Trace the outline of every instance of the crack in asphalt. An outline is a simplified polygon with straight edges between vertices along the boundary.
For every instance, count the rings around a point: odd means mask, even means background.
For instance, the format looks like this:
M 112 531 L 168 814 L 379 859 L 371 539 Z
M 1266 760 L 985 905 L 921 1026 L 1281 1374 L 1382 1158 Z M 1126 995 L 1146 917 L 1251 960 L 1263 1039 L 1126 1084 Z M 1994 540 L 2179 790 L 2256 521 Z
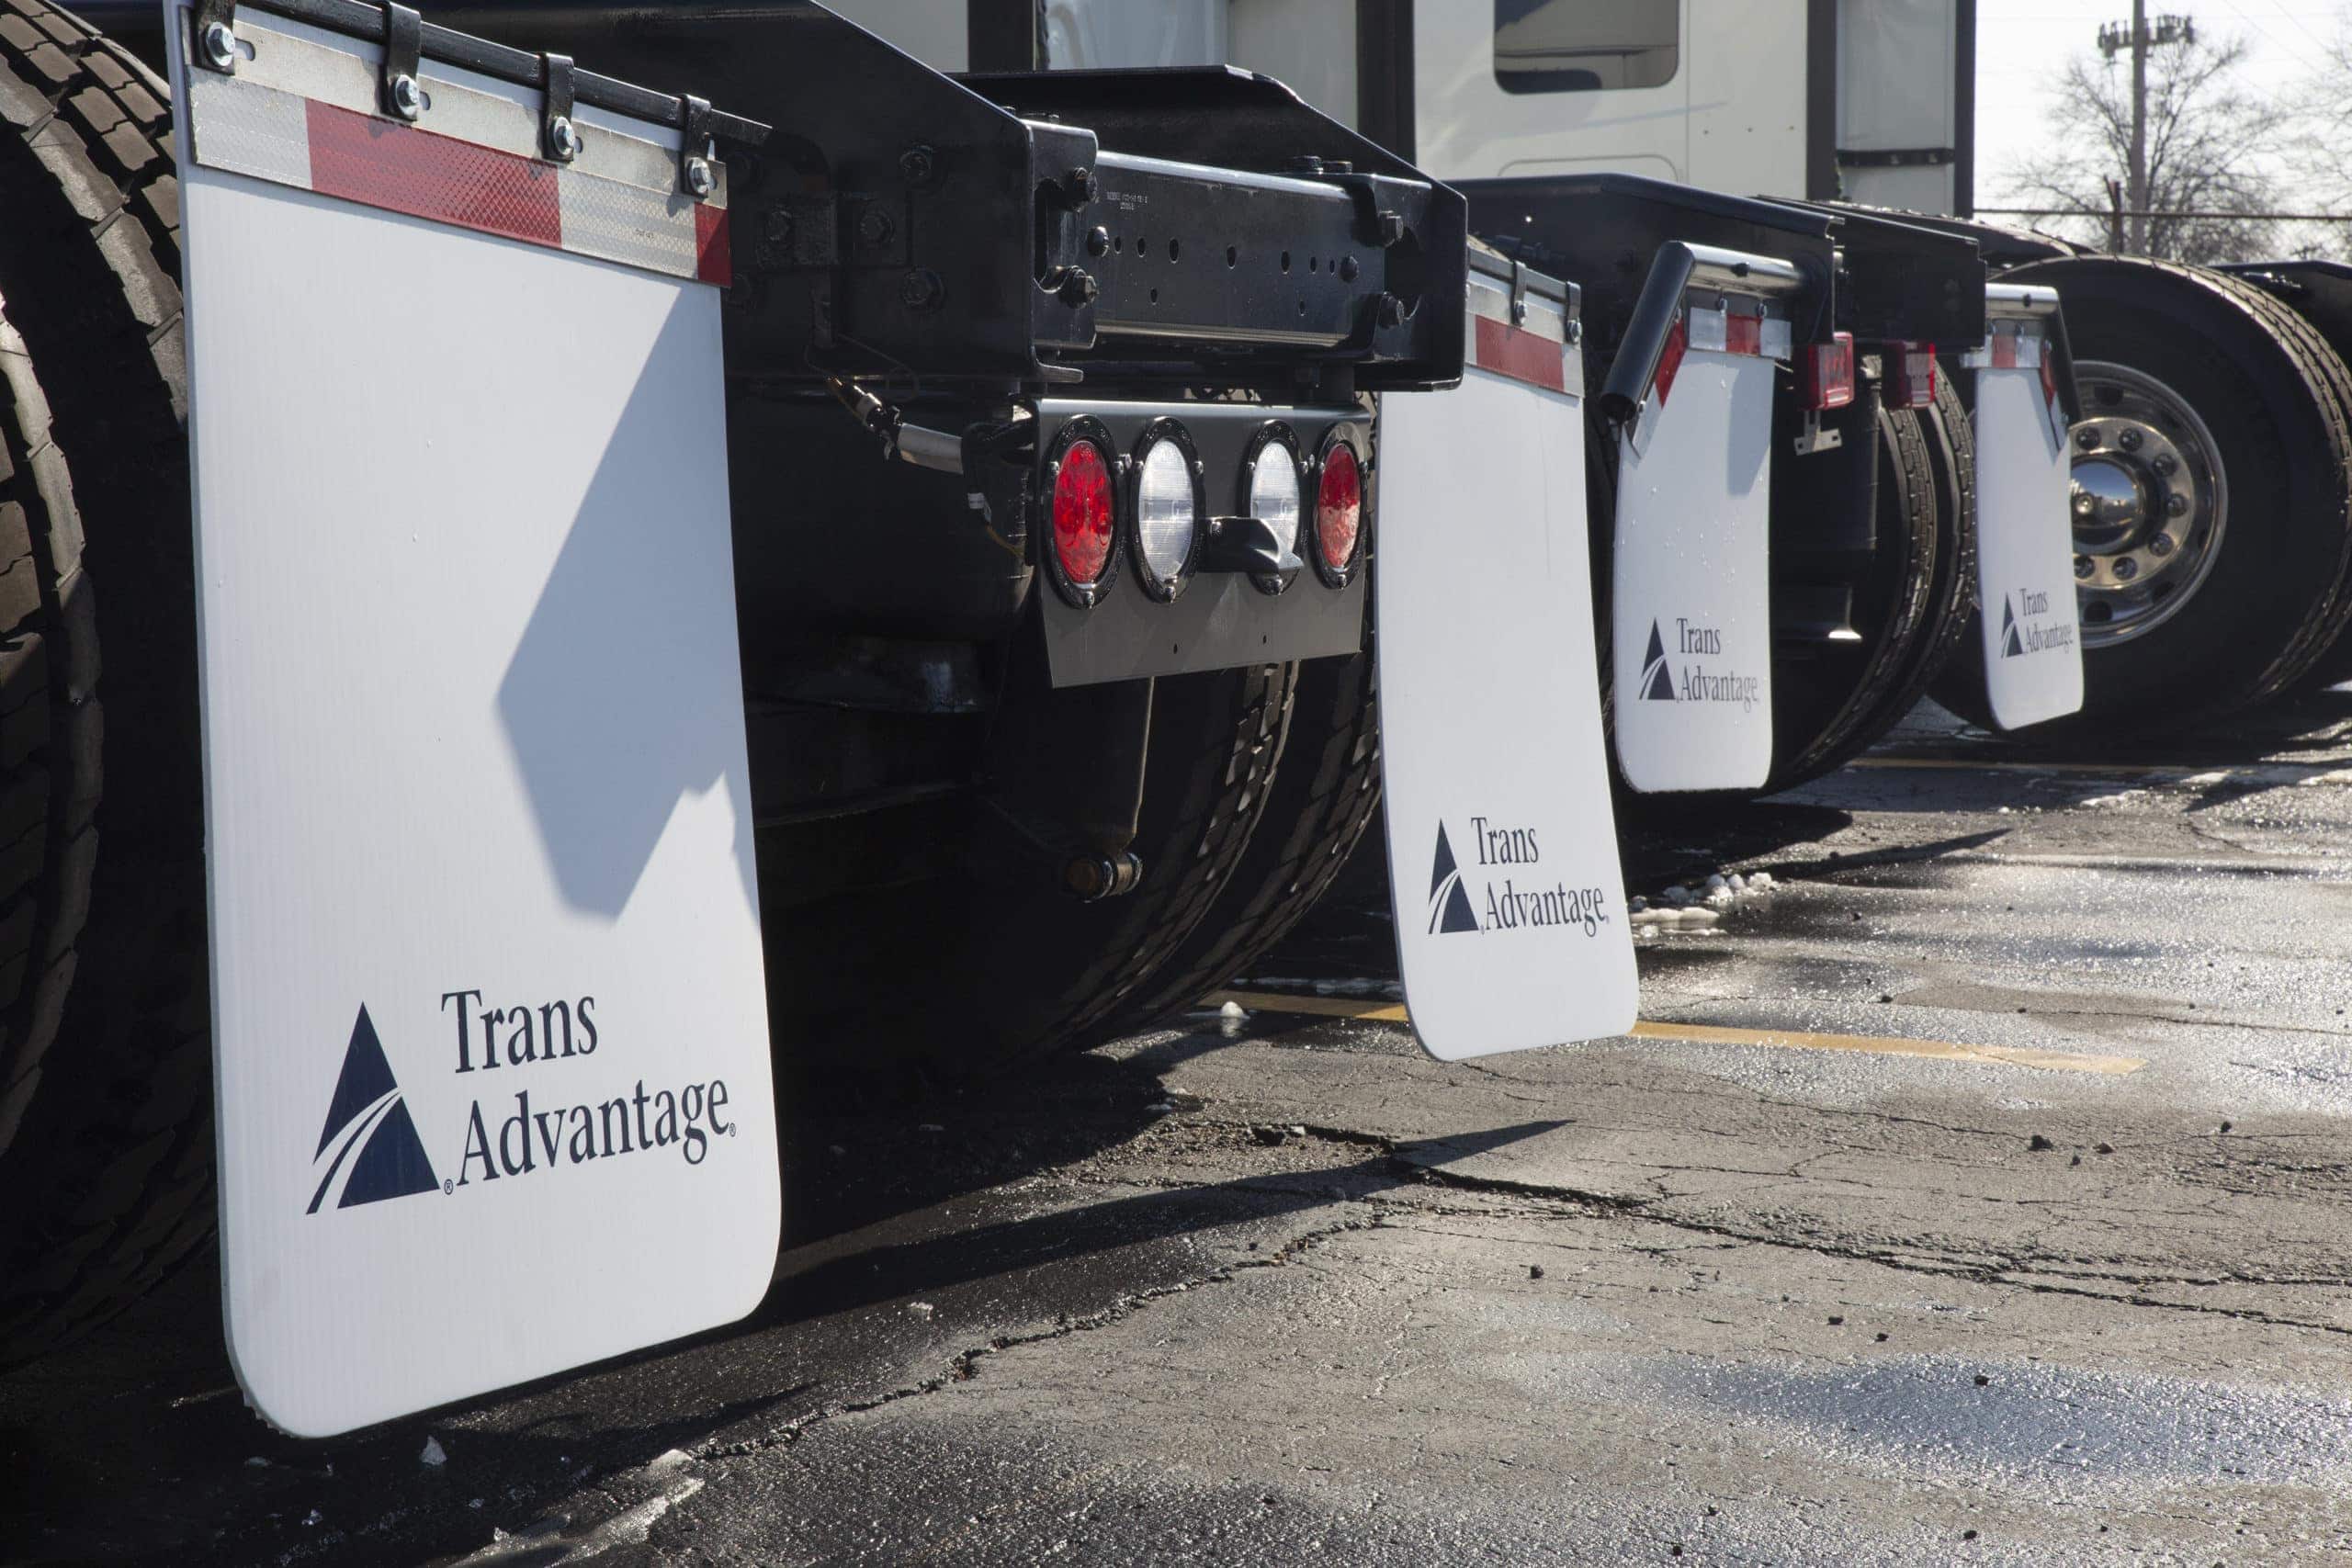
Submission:
M 865 1413 L 906 1400 L 928 1395 L 976 1376 L 982 1359 L 1009 1350 L 1112 1326 L 1156 1302 L 1209 1286 L 1232 1282 L 1237 1276 L 1250 1270 L 1283 1268 L 1340 1234 L 1379 1226 L 1385 1222 L 1376 1215 L 1370 1219 L 1351 1218 L 1304 1231 L 1268 1253 L 1222 1264 L 1204 1273 L 1162 1285 L 1124 1293 L 1102 1308 L 1082 1314 L 1058 1314 L 1051 1326 L 1021 1333 L 999 1335 L 951 1356 L 944 1371 L 860 1399 L 830 1402 L 759 1437 L 697 1449 L 696 1459 L 724 1460 L 746 1457 L 794 1444 L 809 1429 L 838 1417 Z

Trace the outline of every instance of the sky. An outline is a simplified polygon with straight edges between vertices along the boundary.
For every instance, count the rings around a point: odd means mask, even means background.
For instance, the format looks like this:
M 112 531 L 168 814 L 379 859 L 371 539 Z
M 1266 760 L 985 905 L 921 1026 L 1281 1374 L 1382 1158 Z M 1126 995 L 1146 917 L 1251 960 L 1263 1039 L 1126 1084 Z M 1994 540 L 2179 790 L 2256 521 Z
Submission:
M 2004 171 L 2039 144 L 2051 86 L 2070 53 L 2096 54 L 2096 39 L 2101 23 L 2129 21 L 2131 0 L 1978 0 L 1977 201 L 1980 208 L 2011 204 Z M 2243 75 L 2247 85 L 2267 94 L 2298 79 L 2324 40 L 2336 35 L 2339 16 L 2352 17 L 2352 0 L 2150 0 L 2149 14 L 2187 15 L 2206 37 L 2243 36 L 2250 47 Z

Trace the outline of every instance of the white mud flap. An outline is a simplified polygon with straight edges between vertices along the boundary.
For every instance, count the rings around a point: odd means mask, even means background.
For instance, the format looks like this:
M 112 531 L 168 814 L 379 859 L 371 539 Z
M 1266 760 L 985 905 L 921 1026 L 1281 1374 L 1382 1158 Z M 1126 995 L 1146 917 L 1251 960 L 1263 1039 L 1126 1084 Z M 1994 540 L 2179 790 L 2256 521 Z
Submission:
M 1470 326 L 1475 359 L 1457 390 L 1388 396 L 1381 406 L 1378 484 L 1383 524 L 1374 573 L 1385 821 L 1399 957 L 1412 1028 L 1430 1055 L 1445 1061 L 1624 1032 L 1636 1018 L 1636 982 L 1601 730 L 1589 576 L 1580 355 L 1564 342 L 1571 292 L 1554 281 L 1520 273 L 1521 321 L 1514 325 L 1510 273 L 1474 249 Z
M 1630 786 L 1644 793 L 1756 788 L 1767 782 L 1772 760 L 1771 639 L 1768 550 L 1774 378 L 1790 354 L 1790 323 L 1781 304 L 1700 290 L 1672 327 L 1641 412 L 1620 427 L 1612 594 L 1612 717 L 1618 766 Z
M 2049 326 L 2059 302 L 2051 289 L 1988 285 L 1989 341 L 1964 359 L 1976 372 L 1974 419 L 1980 602 L 1986 693 L 1996 724 L 2008 731 L 2075 712 L 2083 705 L 2084 687 L 2071 530 L 2068 423 L 2058 398 Z
M 263 1416 L 296 1435 L 331 1435 L 709 1327 L 746 1313 L 765 1292 L 778 1235 L 779 1189 L 731 571 L 718 289 L 701 282 L 723 263 L 724 205 L 682 192 L 679 131 L 576 107 L 577 163 L 541 159 L 540 95 L 424 62 L 418 126 L 378 112 L 380 50 L 240 6 L 233 74 L 189 63 L 186 12 L 168 6 L 185 231 L 226 1319 L 237 1376 Z

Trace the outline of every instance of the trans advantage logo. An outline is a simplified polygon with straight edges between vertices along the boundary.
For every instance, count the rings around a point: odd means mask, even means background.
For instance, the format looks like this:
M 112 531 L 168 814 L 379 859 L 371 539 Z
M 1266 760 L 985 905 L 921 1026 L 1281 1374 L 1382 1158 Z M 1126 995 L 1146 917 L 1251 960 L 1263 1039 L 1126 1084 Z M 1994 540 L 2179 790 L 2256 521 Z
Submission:
M 1654 619 L 1645 652 L 1638 689 L 1642 701 L 1735 704 L 1752 710 L 1759 696 L 1759 678 L 1734 673 L 1718 667 L 1711 670 L 1703 660 L 1723 656 L 1721 629 L 1678 617 L 1676 646 L 1670 656 L 1659 620 Z M 1678 670 L 1671 660 L 1677 657 L 1692 660 Z
M 1478 872 L 1487 866 L 1529 867 L 1541 863 L 1541 849 L 1536 828 L 1493 827 L 1484 816 L 1469 818 L 1476 854 L 1471 874 L 1457 862 L 1443 821 L 1437 824 L 1427 930 L 1430 934 L 1474 933 L 1549 927 L 1578 928 L 1589 938 L 1611 922 L 1605 898 L 1600 887 L 1571 888 L 1557 879 L 1552 888 L 1519 889 L 1514 874 L 1498 881 Z M 1470 875 L 1477 874 L 1481 894 L 1473 897 Z
M 453 1075 L 497 1074 L 500 1088 L 469 1097 L 461 1125 L 432 1124 L 420 1132 L 367 1008 L 359 1008 L 312 1162 L 319 1178 L 306 1213 L 342 1209 L 435 1190 L 453 1195 L 471 1185 L 562 1170 L 639 1152 L 673 1149 L 688 1166 L 701 1167 L 717 1139 L 734 1135 L 741 1122 L 727 1119 L 729 1088 L 721 1078 L 650 1089 L 641 1077 L 629 1091 L 604 1099 L 573 1093 L 602 1041 L 593 994 L 534 1006 L 487 1007 L 481 989 L 442 993 L 440 1011 L 455 1026 Z M 427 1145 L 440 1147 L 454 1179 L 439 1179 Z M 425 1106 L 449 1105 L 446 1097 L 427 1096 Z
M 2049 615 L 2050 592 L 2024 591 L 2005 594 L 2001 642 L 2002 658 L 2022 657 L 2049 649 L 2070 647 L 2075 638 L 2073 626 L 2039 627 L 2033 624 L 2033 617 Z
M 339 1194 L 334 1207 L 344 1208 L 432 1190 L 439 1185 L 365 1005 L 358 1011 L 313 1162 L 327 1161 L 306 1213 L 317 1213 L 332 1190 Z

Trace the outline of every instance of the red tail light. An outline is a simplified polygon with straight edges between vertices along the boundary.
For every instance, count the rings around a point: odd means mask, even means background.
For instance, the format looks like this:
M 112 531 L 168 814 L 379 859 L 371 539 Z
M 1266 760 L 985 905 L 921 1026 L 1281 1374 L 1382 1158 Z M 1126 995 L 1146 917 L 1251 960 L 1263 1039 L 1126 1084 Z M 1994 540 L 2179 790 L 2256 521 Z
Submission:
M 1360 538 L 1362 516 L 1362 491 L 1360 466 L 1352 446 L 1343 439 L 1333 439 L 1322 460 L 1316 511 L 1316 541 L 1320 574 L 1336 585 L 1343 582 L 1355 558 Z
M 1091 589 L 1102 577 L 1111 553 L 1114 533 L 1114 486 L 1109 462 L 1102 447 L 1090 438 L 1072 442 L 1060 458 L 1055 476 L 1051 502 L 1054 548 L 1062 574 L 1073 588 Z
M 1854 348 L 1850 333 L 1836 333 L 1831 343 L 1804 345 L 1797 354 L 1803 405 L 1811 410 L 1823 411 L 1847 406 L 1853 401 L 1855 388 Z
M 1883 391 L 1885 405 L 1897 408 L 1921 408 L 1932 405 L 1936 398 L 1937 378 L 1936 348 L 1932 343 L 1895 343 L 1885 344 L 1885 372 Z

